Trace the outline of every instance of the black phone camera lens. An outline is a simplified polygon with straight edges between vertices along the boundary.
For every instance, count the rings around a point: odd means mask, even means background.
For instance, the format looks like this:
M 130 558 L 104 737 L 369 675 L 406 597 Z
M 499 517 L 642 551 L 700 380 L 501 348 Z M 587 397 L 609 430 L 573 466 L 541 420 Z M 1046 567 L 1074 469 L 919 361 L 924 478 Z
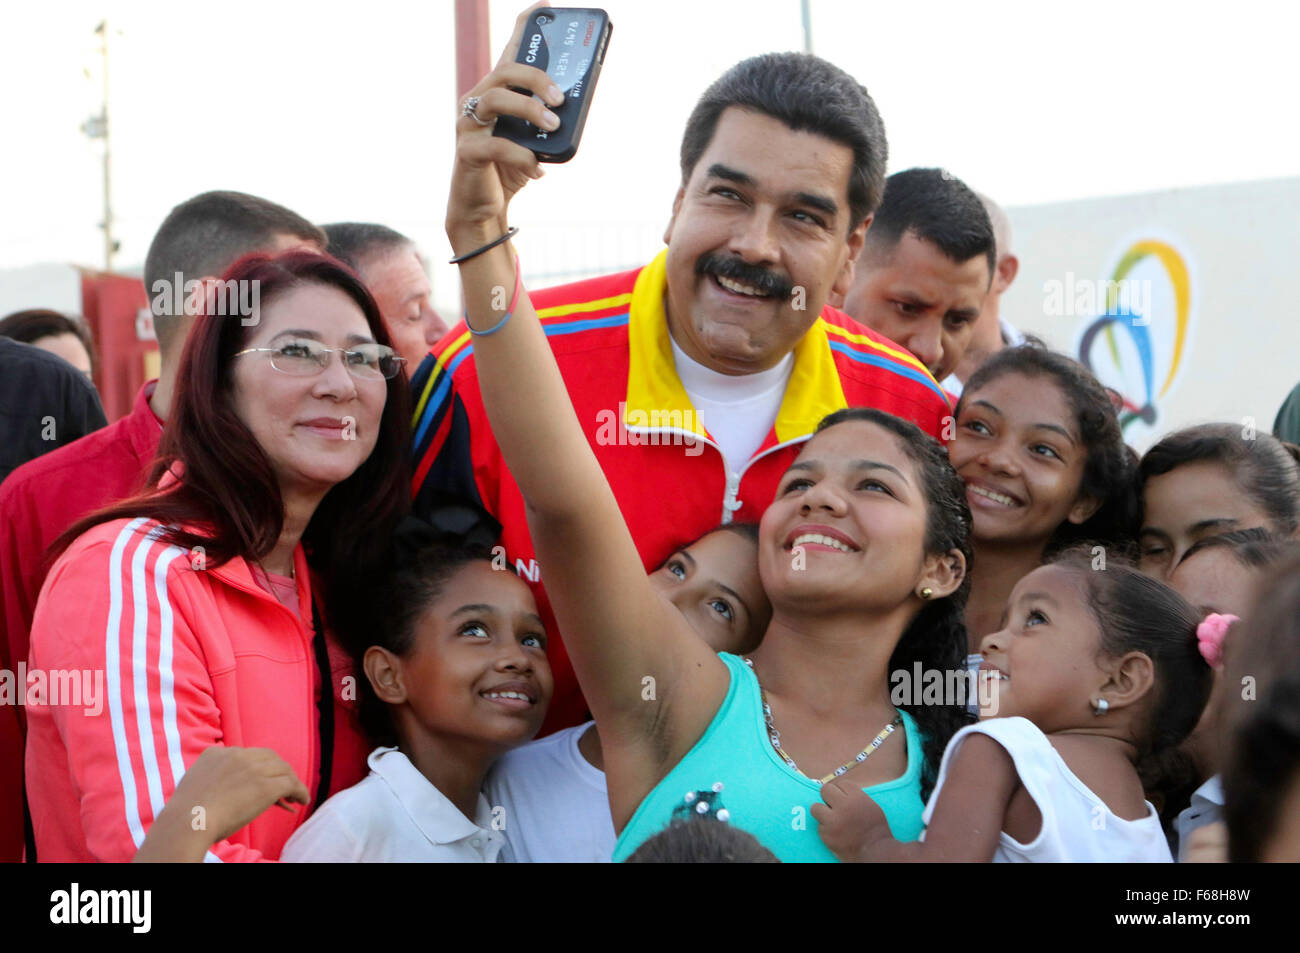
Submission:
M 548 15 L 539 15 L 536 19 L 537 26 L 544 26 L 552 22 L 553 18 Z

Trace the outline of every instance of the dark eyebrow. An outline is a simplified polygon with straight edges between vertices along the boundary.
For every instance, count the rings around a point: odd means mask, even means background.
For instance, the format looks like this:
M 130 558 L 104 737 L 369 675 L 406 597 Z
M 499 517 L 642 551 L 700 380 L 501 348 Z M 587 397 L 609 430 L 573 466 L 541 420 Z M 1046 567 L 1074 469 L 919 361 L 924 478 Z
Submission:
M 715 163 L 708 168 L 707 177 L 718 178 L 748 186 L 752 186 L 756 183 L 752 177 L 745 173 L 726 166 L 720 163 Z
M 545 635 L 545 625 L 540 615 L 533 613 L 528 613 L 525 617 L 529 622 L 535 624 Z
M 1143 527 L 1138 531 L 1138 536 L 1156 536 L 1168 541 L 1172 539 L 1170 535 L 1161 529 L 1152 527 Z
M 883 469 L 894 474 L 905 483 L 910 486 L 910 482 L 904 473 L 894 466 L 878 461 L 861 459 L 853 461 L 852 466 L 856 469 Z
M 894 466 L 878 461 L 861 459 L 851 461 L 850 466 L 854 469 L 883 469 L 894 474 L 906 484 L 911 485 L 907 476 Z M 789 465 L 787 472 L 798 470 L 805 471 L 819 469 L 814 461 L 800 461 Z
M 286 335 L 311 339 L 318 342 L 322 340 L 321 335 L 317 332 L 305 329 L 290 329 L 278 333 L 270 340 L 275 340 Z M 375 343 L 373 338 L 366 336 L 354 334 L 349 334 L 345 340 L 347 344 Z
M 793 201 L 821 211 L 828 215 L 833 217 L 838 214 L 839 208 L 835 201 L 825 196 L 806 192 L 795 192 L 789 196 Z M 757 184 L 753 177 L 743 172 L 724 165 L 720 163 L 715 163 L 708 168 L 707 177 L 718 178 L 753 188 Z
M 1055 607 L 1059 607 L 1059 603 L 1053 597 L 1046 593 L 1038 592 L 1024 593 L 1019 600 L 1021 603 L 1027 602 L 1038 601 L 1048 603 Z
M 458 615 L 474 613 L 492 614 L 498 611 L 496 607 L 486 604 L 467 604 L 458 608 L 451 613 L 453 617 Z
M 973 401 L 973 405 L 977 406 L 981 406 L 1000 416 L 1003 416 L 1002 412 L 994 405 L 986 400 L 981 399 Z
M 1064 428 L 1054 424 L 1044 423 L 1037 423 L 1033 425 L 1036 429 L 1045 430 L 1059 434 L 1069 441 L 1071 445 L 1077 445 L 1077 442 L 1073 435 Z
M 824 196 L 803 192 L 796 192 L 793 197 L 797 203 L 819 210 L 832 217 L 836 216 L 839 210 L 838 205 L 832 200 Z
M 1191 526 L 1188 534 L 1194 534 L 1202 531 L 1220 526 L 1229 526 L 1234 525 L 1238 522 L 1236 518 L 1224 517 L 1201 520 Z

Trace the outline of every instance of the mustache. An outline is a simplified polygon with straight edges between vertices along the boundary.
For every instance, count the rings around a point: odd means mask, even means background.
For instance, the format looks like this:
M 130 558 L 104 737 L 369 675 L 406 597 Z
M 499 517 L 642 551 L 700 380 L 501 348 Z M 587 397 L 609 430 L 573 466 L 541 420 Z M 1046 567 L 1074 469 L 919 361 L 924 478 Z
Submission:
M 779 298 L 791 297 L 794 286 L 788 277 L 766 269 L 749 264 L 735 257 L 726 257 L 713 252 L 707 252 L 697 259 L 695 271 L 698 276 L 711 275 L 724 278 L 756 288 L 764 295 Z

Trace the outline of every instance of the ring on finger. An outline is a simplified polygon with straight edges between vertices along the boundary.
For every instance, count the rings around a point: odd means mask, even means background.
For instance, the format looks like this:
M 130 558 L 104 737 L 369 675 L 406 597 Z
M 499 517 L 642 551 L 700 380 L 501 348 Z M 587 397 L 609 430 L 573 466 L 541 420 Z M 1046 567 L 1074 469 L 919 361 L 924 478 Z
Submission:
M 482 98 L 477 96 L 473 96 L 467 98 L 463 104 L 461 114 L 472 119 L 481 126 L 489 126 L 493 125 L 494 120 L 485 121 L 477 115 L 476 109 Z

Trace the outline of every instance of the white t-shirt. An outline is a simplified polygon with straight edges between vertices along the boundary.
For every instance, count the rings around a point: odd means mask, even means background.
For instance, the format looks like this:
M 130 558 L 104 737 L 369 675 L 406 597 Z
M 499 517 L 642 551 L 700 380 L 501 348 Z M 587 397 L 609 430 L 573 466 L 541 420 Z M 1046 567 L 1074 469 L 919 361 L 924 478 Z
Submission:
M 774 367 L 766 371 L 744 375 L 722 374 L 694 361 L 670 337 L 677 373 L 702 423 L 723 453 L 729 473 L 738 473 L 766 438 L 776 420 L 793 367 L 793 353 L 788 354 Z
M 1172 858 L 1155 808 L 1147 801 L 1148 816 L 1138 820 L 1120 819 L 1071 771 L 1044 733 L 1025 717 L 989 718 L 959 730 L 946 747 L 935 788 L 922 816 L 928 826 L 953 757 L 965 739 L 975 733 L 985 734 L 999 743 L 1010 755 L 1023 785 L 1039 809 L 1043 822 L 1037 837 L 1026 845 L 1000 831 L 993 862 L 1172 862 Z
M 480 793 L 475 821 L 470 821 L 395 747 L 379 747 L 368 756 L 369 775 L 359 783 L 329 798 L 289 839 L 280 857 L 285 862 L 429 862 L 472 863 L 495 862 L 505 840 L 500 830 L 492 830 L 493 817 L 487 801 Z
M 594 722 L 557 732 L 509 752 L 494 765 L 487 778 L 484 791 L 491 806 L 504 808 L 506 846 L 501 859 L 507 862 L 610 862 L 617 838 L 611 818 L 605 774 L 590 764 L 579 751 L 578 740 Z
M 1186 858 L 1187 839 L 1193 831 L 1200 827 L 1223 820 L 1224 799 L 1221 776 L 1216 774 L 1203 783 L 1191 796 L 1189 807 L 1180 812 L 1175 822 L 1178 838 L 1178 862 L 1184 862 Z

